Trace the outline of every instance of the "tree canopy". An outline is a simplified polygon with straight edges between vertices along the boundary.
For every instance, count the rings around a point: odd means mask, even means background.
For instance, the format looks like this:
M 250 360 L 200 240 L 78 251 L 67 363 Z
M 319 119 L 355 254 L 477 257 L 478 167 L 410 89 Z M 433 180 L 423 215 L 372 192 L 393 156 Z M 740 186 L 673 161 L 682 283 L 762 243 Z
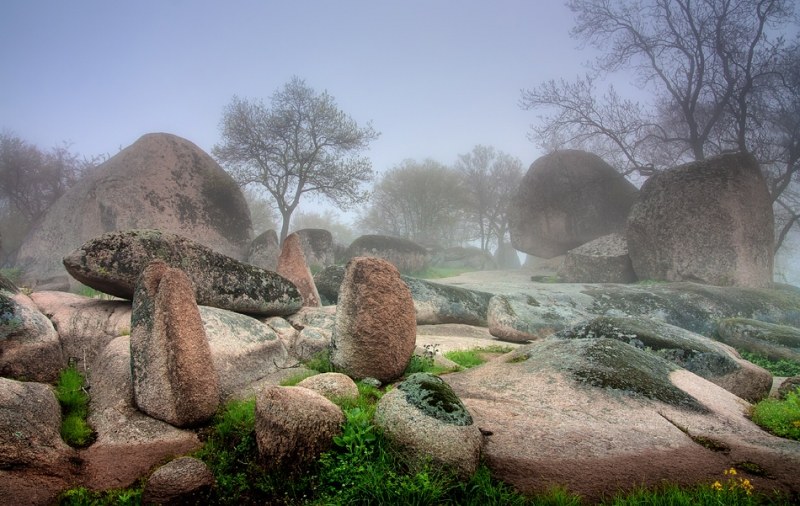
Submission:
M 360 154 L 380 135 L 368 124 L 362 128 L 350 117 L 338 108 L 333 97 L 326 92 L 318 93 L 306 84 L 304 80 L 294 77 L 272 96 L 269 107 L 259 100 L 247 100 L 235 96 L 224 111 L 220 126 L 222 141 L 213 148 L 212 153 L 242 186 L 253 184 L 263 186 L 273 199 L 282 219 L 280 238 L 281 242 L 288 234 L 292 214 L 304 195 L 322 197 L 342 209 L 365 201 L 369 195 L 361 186 L 373 179 L 371 161 Z

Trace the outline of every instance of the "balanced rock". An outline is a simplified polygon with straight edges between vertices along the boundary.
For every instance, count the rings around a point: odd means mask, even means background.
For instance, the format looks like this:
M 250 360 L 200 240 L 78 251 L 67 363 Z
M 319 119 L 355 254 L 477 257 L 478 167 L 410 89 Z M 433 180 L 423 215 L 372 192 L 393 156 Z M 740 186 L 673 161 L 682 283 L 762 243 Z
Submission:
M 206 464 L 200 460 L 192 457 L 180 457 L 158 468 L 147 480 L 142 495 L 142 503 L 146 505 L 161 505 L 166 506 L 175 505 L 200 504 L 208 500 L 207 496 L 216 482 L 213 474 Z
M 319 455 L 331 447 L 335 436 L 341 435 L 341 425 L 344 421 L 344 415 L 339 407 L 315 391 L 299 387 L 267 386 L 256 396 L 255 433 L 259 452 L 264 466 L 270 470 L 279 470 L 298 471 L 304 466 L 317 459 Z
M 381 398 L 375 411 L 375 423 L 401 450 L 407 460 L 415 467 L 429 459 L 436 465 L 444 467 L 467 479 L 474 474 L 479 462 L 483 437 L 466 408 L 447 383 L 437 376 L 425 373 L 415 373 Z
M 332 372 L 313 375 L 301 381 L 297 386 L 309 389 L 319 393 L 330 400 L 334 400 L 338 398 L 356 399 L 359 394 L 358 388 L 354 381 L 347 375 L 339 373 Z
M 128 299 L 132 298 L 138 277 L 148 263 L 156 259 L 162 260 L 170 266 L 182 269 L 192 282 L 198 304 L 236 311 L 269 316 L 291 314 L 301 307 L 302 300 L 295 286 L 280 275 L 236 260 L 216 252 L 184 237 L 155 230 L 128 230 L 128 231 L 108 233 L 89 241 L 64 259 L 64 264 L 70 274 L 80 282 L 106 293 Z
M 750 154 L 726 154 L 682 165 L 652 176 L 643 185 L 638 199 L 631 209 L 626 232 L 631 262 L 639 279 L 697 282 L 725 286 L 732 285 L 757 288 L 768 288 L 772 284 L 774 231 L 772 203 L 764 178 L 755 159 Z
M 331 344 L 331 362 L 343 372 L 356 379 L 372 377 L 385 383 L 400 377 L 407 366 L 414 351 L 416 336 L 416 322 L 413 302 L 410 291 L 400 277 L 398 270 L 390 262 L 378 258 L 356 257 L 348 262 L 340 293 L 336 313 L 336 321 Z
M 567 252 L 562 265 L 557 272 L 561 281 L 569 283 L 631 283 L 637 280 L 628 254 L 627 241 L 623 235 L 615 233 L 600 237 Z
M 142 274 L 134 296 L 131 320 L 131 362 L 135 400 L 139 409 L 153 417 L 179 427 L 194 425 L 209 420 L 216 412 L 220 401 L 219 382 L 214 366 L 208 342 L 190 280 L 183 272 L 160 261 L 154 261 L 147 266 Z
M 613 168 L 596 155 L 579 150 L 562 150 L 545 155 L 534 162 L 523 179 L 517 192 L 513 195 L 509 208 L 509 224 L 512 243 L 516 249 L 538 257 L 549 258 L 561 255 L 598 237 L 624 229 L 629 209 L 636 199 L 637 189 Z
M 243 258 L 251 238 L 252 228 L 247 204 L 237 184 L 210 156 L 188 140 L 165 133 L 154 133 L 146 135 L 102 164 L 72 187 L 50 208 L 42 221 L 31 232 L 19 250 L 16 266 L 23 270 L 26 287 L 45 281 L 58 279 L 60 284 L 49 289 L 63 290 L 67 287 L 68 279 L 61 263 L 62 258 L 85 242 L 106 232 L 139 228 L 150 228 L 180 234 L 211 248 L 238 259 Z
M 276 269 L 281 248 L 277 233 L 275 230 L 270 229 L 257 236 L 251 243 L 247 257 L 247 262 L 251 264 L 266 270 L 273 271 Z
M 320 296 L 315 285 L 313 276 L 306 262 L 301 242 L 300 236 L 293 233 L 285 238 L 278 261 L 276 272 L 294 284 L 297 288 L 302 298 L 304 306 L 311 307 L 317 307 L 321 305 L 320 300 Z
M 784 360 L 790 360 L 800 362 L 800 329 L 793 326 L 774 324 L 746 318 L 728 318 L 720 320 L 717 332 L 717 338 L 722 342 L 741 350 L 763 356 L 775 361 Z
M 382 235 L 364 235 L 353 241 L 345 253 L 345 259 L 349 260 L 356 257 L 375 257 L 385 259 L 395 266 L 399 271 L 405 274 L 410 274 L 424 270 L 428 266 L 429 258 L 427 250 L 420 245 L 410 240 L 402 238 Z

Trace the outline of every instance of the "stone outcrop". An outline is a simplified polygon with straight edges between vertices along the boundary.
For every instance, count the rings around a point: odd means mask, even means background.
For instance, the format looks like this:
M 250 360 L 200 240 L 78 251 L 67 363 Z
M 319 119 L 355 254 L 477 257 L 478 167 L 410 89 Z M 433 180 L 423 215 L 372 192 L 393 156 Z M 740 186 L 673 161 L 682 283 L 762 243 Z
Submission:
M 263 389 L 256 397 L 255 432 L 259 452 L 263 465 L 269 470 L 298 471 L 318 457 L 332 446 L 333 438 L 341 433 L 341 425 L 344 421 L 344 415 L 340 408 L 320 394 L 307 388 L 271 386 Z
M 615 233 L 598 238 L 567 252 L 562 265 L 558 271 L 558 276 L 561 281 L 569 283 L 631 283 L 637 280 L 628 254 L 627 241 L 623 235 Z
M 211 356 L 211 352 L 190 280 L 181 270 L 169 267 L 164 262 L 154 261 L 149 264 L 142 273 L 134 295 L 131 322 L 131 361 L 135 403 L 140 410 L 155 418 L 179 427 L 195 425 L 209 420 L 216 412 L 220 401 L 219 381 Z
M 637 189 L 613 168 L 596 155 L 582 151 L 572 150 L 562 150 L 545 155 L 534 162 L 523 179 L 516 194 L 512 196 L 509 208 L 509 224 L 512 243 L 516 249 L 538 257 L 549 258 L 561 255 L 600 236 L 624 230 L 628 212 L 637 195 Z
M 480 459 L 483 437 L 466 408 L 449 386 L 440 378 L 424 372 L 411 375 L 380 399 L 375 412 L 375 423 L 393 443 L 397 445 L 412 467 L 418 466 L 430 458 L 435 466 L 445 468 L 458 474 L 464 479 L 469 479 L 476 470 Z
M 682 486 L 710 483 L 721 478 L 722 471 L 742 462 L 756 462 L 765 472 L 759 476 L 747 475 L 757 490 L 797 490 L 797 477 L 800 472 L 800 443 L 768 435 L 748 419 L 749 404 L 727 391 L 663 359 L 619 341 L 602 339 L 541 340 L 464 373 L 444 377 L 471 413 L 475 423 L 487 435 L 482 455 L 493 476 L 527 494 L 557 485 L 583 495 L 587 504 L 638 487 L 652 487 L 667 481 Z
M 331 362 L 345 373 L 357 379 L 368 377 L 373 377 L 385 383 L 396 379 L 402 375 L 413 353 L 416 335 L 416 323 L 413 303 L 409 289 L 401 279 L 398 270 L 387 261 L 377 258 L 357 257 L 348 262 L 338 301 L 334 331 L 331 344 Z
M 302 305 L 302 300 L 295 286 L 280 275 L 239 261 L 211 250 L 182 236 L 153 230 L 130 230 L 105 234 L 91 240 L 64 258 L 64 265 L 72 276 L 80 282 L 106 293 L 131 300 L 137 279 L 147 264 L 156 259 L 162 260 L 170 266 L 182 269 L 192 282 L 198 304 L 217 307 L 239 312 L 263 315 L 282 315 L 294 313 Z
M 16 266 L 23 269 L 25 286 L 39 285 L 54 281 L 50 289 L 65 290 L 69 281 L 61 262 L 62 258 L 85 242 L 106 232 L 140 228 L 158 229 L 183 235 L 206 246 L 238 259 L 243 258 L 251 238 L 252 229 L 248 207 L 240 189 L 229 175 L 207 154 L 186 139 L 164 133 L 142 135 L 136 142 L 102 164 L 71 188 L 50 208 L 42 222 L 34 228 L 19 250 Z
M 294 284 L 301 296 L 303 301 L 303 306 L 310 307 L 317 307 L 321 305 L 320 296 L 315 285 L 313 276 L 306 261 L 301 242 L 301 238 L 296 234 L 291 234 L 284 240 L 278 260 L 276 272 Z
M 344 256 L 346 260 L 358 257 L 373 257 L 385 259 L 391 263 L 403 274 L 411 274 L 424 270 L 429 262 L 429 256 L 427 250 L 422 246 L 410 240 L 396 237 L 380 235 L 364 235 L 354 240 L 348 248 Z
M 348 376 L 344 374 L 332 372 L 330 373 L 317 374 L 304 379 L 297 386 L 312 390 L 331 400 L 346 398 L 349 399 L 356 399 L 359 394 L 358 388 L 354 381 Z
M 589 315 L 588 311 L 565 304 L 567 308 L 550 304 L 551 298 L 543 293 L 544 297 L 521 294 L 500 295 L 491 297 L 487 310 L 488 328 L 491 335 L 506 341 L 521 343 L 546 337 L 564 328 L 581 322 Z
M 158 468 L 147 480 L 142 495 L 142 503 L 146 505 L 160 505 L 167 506 L 174 505 L 199 504 L 206 501 L 208 495 L 215 483 L 215 479 L 211 471 L 205 463 L 198 459 L 191 457 L 180 457 Z
M 800 329 L 794 326 L 780 325 L 744 318 L 727 318 L 720 321 L 716 336 L 718 340 L 737 349 L 763 356 L 775 361 L 784 360 L 791 360 L 800 362 Z
M 15 293 L 2 289 L 0 293 L 0 375 L 27 381 L 53 382 L 57 379 L 59 370 L 66 366 L 66 360 L 63 354 L 58 334 L 49 319 L 40 312 L 33 301 L 27 296 L 19 292 Z
M 626 232 L 630 256 L 634 270 L 640 279 L 678 281 L 691 281 L 714 285 L 765 288 L 772 284 L 774 231 L 772 201 L 757 162 L 750 154 L 726 154 L 704 160 L 685 164 L 654 175 L 644 183 L 638 199 L 631 209 Z
M 274 271 L 277 266 L 278 260 L 281 250 L 279 239 L 276 231 L 271 229 L 264 232 L 255 238 L 252 242 L 248 251 L 247 260 L 248 263 L 269 271 Z
M 702 377 L 738 396 L 750 402 L 756 402 L 768 396 L 772 385 L 772 376 L 769 372 L 742 359 L 734 349 L 711 339 L 659 321 L 641 318 L 617 317 L 601 317 L 554 334 L 555 338 L 576 339 L 596 339 L 605 338 L 618 340 L 654 354 Z

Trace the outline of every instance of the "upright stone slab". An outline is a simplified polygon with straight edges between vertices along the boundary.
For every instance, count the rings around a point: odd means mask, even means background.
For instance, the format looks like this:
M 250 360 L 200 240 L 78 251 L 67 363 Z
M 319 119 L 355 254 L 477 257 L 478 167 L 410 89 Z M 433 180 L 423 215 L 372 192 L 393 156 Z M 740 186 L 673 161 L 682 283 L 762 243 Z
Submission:
M 278 260 L 276 272 L 290 281 L 296 286 L 303 300 L 303 306 L 310 307 L 321 307 L 320 296 L 315 285 L 314 279 L 306 262 L 301 240 L 297 234 L 293 233 L 286 237 L 282 246 L 281 252 Z
M 400 277 L 398 270 L 386 260 L 367 257 L 355 257 L 347 265 L 339 296 L 334 331 L 331 344 L 331 362 L 353 378 L 373 377 L 384 383 L 392 381 L 400 377 L 407 366 L 413 353 L 416 339 L 416 322 L 414 306 L 410 291 Z
M 131 322 L 131 361 L 135 403 L 140 410 L 155 418 L 179 427 L 195 425 L 211 419 L 218 407 L 220 395 L 219 382 L 213 363 L 209 346 L 190 280 L 181 270 L 169 267 L 163 261 L 154 261 L 146 267 L 141 276 L 134 295 Z

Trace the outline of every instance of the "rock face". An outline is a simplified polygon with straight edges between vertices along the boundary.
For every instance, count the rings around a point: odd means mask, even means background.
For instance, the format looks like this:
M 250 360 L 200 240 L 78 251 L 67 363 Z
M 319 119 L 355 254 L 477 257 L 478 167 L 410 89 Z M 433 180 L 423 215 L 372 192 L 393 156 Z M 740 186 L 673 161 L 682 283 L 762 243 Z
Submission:
M 58 334 L 50 321 L 39 310 L 29 297 L 21 293 L 13 293 L 0 288 L 0 375 L 28 381 L 53 382 L 57 379 L 59 370 L 66 366 L 66 360 L 63 354 Z
M 180 457 L 158 468 L 150 477 L 145 485 L 142 496 L 142 504 L 167 505 L 196 504 L 203 503 L 215 482 L 214 476 L 208 466 L 200 460 L 192 457 Z
M 306 261 L 301 242 L 301 237 L 293 233 L 285 238 L 278 261 L 276 272 L 294 284 L 297 288 L 303 300 L 303 306 L 310 307 L 317 307 L 321 305 L 320 296 L 318 292 L 312 275 Z
M 281 248 L 276 230 L 267 230 L 254 239 L 251 244 L 248 252 L 247 259 L 248 263 L 266 270 L 274 271 L 276 269 Z
M 313 270 L 317 270 L 329 265 L 333 265 L 336 261 L 335 256 L 335 247 L 332 235 L 329 231 L 322 229 L 302 229 L 294 232 L 300 239 L 307 265 Z
M 180 269 L 170 268 L 162 261 L 153 261 L 142 273 L 134 296 L 131 320 L 131 360 L 135 402 L 141 411 L 155 418 L 179 427 L 191 426 L 209 420 L 216 412 L 220 401 L 219 381 L 214 367 L 208 342 L 189 278 Z
M 380 235 L 365 235 L 356 239 L 348 248 L 344 256 L 346 260 L 358 257 L 375 257 L 385 259 L 394 265 L 401 273 L 410 274 L 424 270 L 429 261 L 427 250 L 420 245 L 407 239 Z
M 710 381 L 738 396 L 750 402 L 756 402 L 768 396 L 772 385 L 772 376 L 769 372 L 742 359 L 734 349 L 711 339 L 659 321 L 640 318 L 614 317 L 601 317 L 557 333 L 553 337 L 571 339 L 592 339 L 607 338 L 621 341 L 665 359 Z
M 628 254 L 627 241 L 623 235 L 615 233 L 603 236 L 567 252 L 565 256 L 564 262 L 558 271 L 558 276 L 563 282 L 572 283 L 631 283 L 637 280 Z
M 79 281 L 98 290 L 123 298 L 131 299 L 139 275 L 150 261 L 157 259 L 164 261 L 170 266 L 182 269 L 192 282 L 198 304 L 223 308 L 239 312 L 266 315 L 282 315 L 294 313 L 302 305 L 302 300 L 295 286 L 280 275 L 236 260 L 211 250 L 184 237 L 154 230 L 127 230 L 129 231 L 108 233 L 89 241 L 80 248 L 64 258 L 64 264 L 70 274 Z
M 720 321 L 716 337 L 721 341 L 737 349 L 764 356 L 774 361 L 783 360 L 792 360 L 800 362 L 800 329 L 792 326 L 774 324 L 746 318 L 728 318 Z
M 231 177 L 207 154 L 187 140 L 165 133 L 145 134 L 133 144 L 107 161 L 65 193 L 50 209 L 42 222 L 31 233 L 19 250 L 17 266 L 23 269 L 27 287 L 54 278 L 60 279 L 60 285 L 51 289 L 65 289 L 67 276 L 60 261 L 64 256 L 85 242 L 106 232 L 129 229 L 149 228 L 178 233 L 218 251 L 238 259 L 243 258 L 250 241 L 252 229 L 248 207 L 240 190 Z
M 512 197 L 509 209 L 509 221 L 512 244 L 516 249 L 538 257 L 551 258 L 565 253 L 598 237 L 624 229 L 629 209 L 636 198 L 637 192 L 635 187 L 599 157 L 590 153 L 574 150 L 564 150 L 545 155 L 534 162 L 524 177 L 516 194 Z
M 431 459 L 436 466 L 443 466 L 454 471 L 466 480 L 476 471 L 479 462 L 483 437 L 466 408 L 448 385 L 441 378 L 425 373 L 411 374 L 407 379 L 381 398 L 375 411 L 375 422 L 393 442 L 401 448 L 405 457 L 413 466 L 417 466 L 427 458 Z
M 344 421 L 344 416 L 340 408 L 317 392 L 299 387 L 287 387 L 271 386 L 262 390 L 256 398 L 255 432 L 260 456 L 265 467 L 270 470 L 281 469 L 289 471 L 297 471 L 317 458 L 322 453 L 331 447 L 333 438 L 341 433 L 341 425 Z
M 701 161 L 686 164 L 652 176 L 642 187 L 638 200 L 631 209 L 627 230 L 628 247 L 634 270 L 640 279 L 679 281 L 691 281 L 724 286 L 732 285 L 757 288 L 769 287 L 772 283 L 774 230 L 772 205 L 765 181 L 754 158 L 745 154 L 727 154 Z
M 344 280 L 342 284 L 336 314 L 336 321 L 331 344 L 331 362 L 351 377 L 358 378 L 373 377 L 385 383 L 400 377 L 409 362 L 414 350 L 416 335 L 416 323 L 413 303 L 409 289 L 401 279 L 398 270 L 387 261 L 378 258 L 356 257 L 347 264 Z
M 797 491 L 800 468 L 800 443 L 771 436 L 748 420 L 749 404 L 723 389 L 667 361 L 617 340 L 602 339 L 541 340 L 466 372 L 444 377 L 467 407 L 476 425 L 489 434 L 483 447 L 483 457 L 493 476 L 528 494 L 558 485 L 585 496 L 585 503 L 599 502 L 603 494 L 611 495 L 637 487 L 658 485 L 664 480 L 685 486 L 722 480 L 722 471 L 742 462 L 757 462 L 766 472 L 761 476 L 747 475 L 757 490 L 787 489 Z M 724 451 L 711 451 L 710 445 Z

